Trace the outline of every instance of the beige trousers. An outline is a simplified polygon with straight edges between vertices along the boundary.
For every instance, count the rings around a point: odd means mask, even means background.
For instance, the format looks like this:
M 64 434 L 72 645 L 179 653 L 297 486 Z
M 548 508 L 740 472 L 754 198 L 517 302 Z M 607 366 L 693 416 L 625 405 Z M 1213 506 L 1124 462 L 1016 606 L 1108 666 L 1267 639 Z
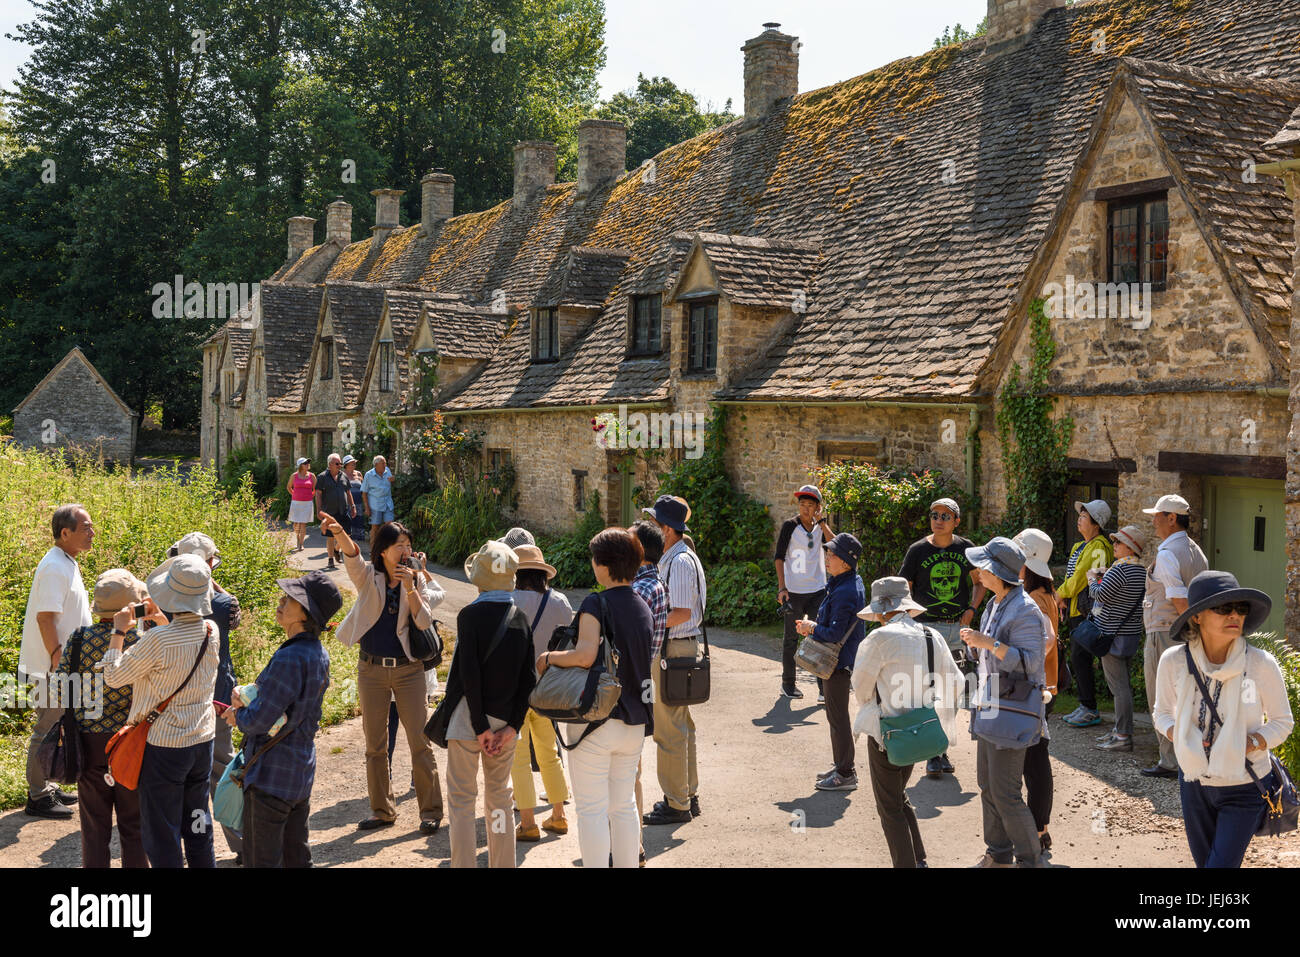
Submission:
M 359 660 L 357 685 L 363 723 L 368 794 L 372 812 L 376 818 L 391 822 L 397 816 L 387 752 L 387 725 L 390 701 L 395 699 L 401 724 L 410 749 L 420 820 L 441 821 L 443 817 L 443 801 L 436 763 L 430 743 L 423 733 L 427 718 L 427 696 L 423 666 L 418 661 L 390 668 Z
M 515 868 L 515 833 L 510 776 L 517 740 L 513 740 L 495 757 L 481 751 L 478 741 L 448 740 L 447 768 L 451 867 L 456 868 L 472 868 L 476 866 L 477 846 L 476 826 L 477 777 L 480 759 L 483 765 L 485 817 L 487 836 L 489 868 Z
M 698 792 L 698 779 L 695 726 L 688 706 L 669 706 L 662 703 L 662 673 L 658 656 L 650 662 L 654 684 L 654 737 L 657 747 L 657 775 L 662 790 L 670 806 L 677 810 L 689 810 L 690 798 Z M 698 652 L 698 640 L 694 638 L 666 640 L 662 654 L 667 657 L 695 657 Z

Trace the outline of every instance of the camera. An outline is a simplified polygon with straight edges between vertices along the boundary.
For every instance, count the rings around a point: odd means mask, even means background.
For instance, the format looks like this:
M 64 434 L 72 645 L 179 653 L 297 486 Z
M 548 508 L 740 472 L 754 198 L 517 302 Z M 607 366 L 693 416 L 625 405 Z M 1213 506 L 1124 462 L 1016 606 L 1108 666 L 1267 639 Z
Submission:
M 142 603 L 140 604 L 136 604 L 132 606 L 132 615 L 137 619 L 143 619 L 147 614 L 147 606 Z

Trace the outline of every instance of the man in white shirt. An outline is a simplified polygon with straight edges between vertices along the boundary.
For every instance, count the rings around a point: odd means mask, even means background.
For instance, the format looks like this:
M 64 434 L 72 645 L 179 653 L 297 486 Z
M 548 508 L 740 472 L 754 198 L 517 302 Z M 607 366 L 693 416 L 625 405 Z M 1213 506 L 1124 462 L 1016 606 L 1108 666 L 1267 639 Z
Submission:
M 61 505 L 54 513 L 51 522 L 54 544 L 38 564 L 29 595 L 18 667 L 20 681 L 29 680 L 40 686 L 57 667 L 63 647 L 73 631 L 93 623 L 88 596 L 75 556 L 91 549 L 95 530 L 87 512 L 80 504 Z M 70 819 L 77 798 L 46 779 L 38 757 L 40 745 L 63 712 L 63 702 L 51 700 L 47 694 L 46 703 L 51 706 L 36 708 L 37 720 L 29 746 L 26 765 L 29 792 L 25 812 L 30 816 L 59 819 Z
M 1161 541 L 1156 557 L 1147 575 L 1143 613 L 1146 638 L 1144 653 L 1144 673 L 1149 703 L 1154 705 L 1158 666 L 1162 655 L 1175 643 L 1169 629 L 1188 606 L 1188 585 L 1197 574 L 1208 569 L 1207 557 L 1186 532 L 1190 526 L 1189 503 L 1181 496 L 1170 494 L 1161 496 L 1153 508 L 1142 509 L 1144 513 L 1151 515 L 1154 528 Z M 1179 774 L 1172 742 L 1158 734 L 1159 759 L 1155 765 L 1140 770 L 1143 776 L 1173 779 Z

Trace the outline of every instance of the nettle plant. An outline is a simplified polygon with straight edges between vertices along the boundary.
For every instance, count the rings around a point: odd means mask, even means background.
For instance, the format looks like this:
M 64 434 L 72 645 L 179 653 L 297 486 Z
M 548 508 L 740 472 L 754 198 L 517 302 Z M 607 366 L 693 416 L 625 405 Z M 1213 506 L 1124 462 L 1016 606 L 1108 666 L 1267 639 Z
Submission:
M 1005 522 L 1006 526 L 1052 528 L 1058 523 L 1069 479 L 1067 459 L 1075 423 L 1071 417 L 1052 418 L 1055 398 L 1045 393 L 1050 366 L 1057 352 L 1044 299 L 1032 300 L 1029 307 L 1030 327 L 1030 360 L 1027 375 L 1015 362 L 998 399 L 996 422 L 1007 483 L 1007 508 Z

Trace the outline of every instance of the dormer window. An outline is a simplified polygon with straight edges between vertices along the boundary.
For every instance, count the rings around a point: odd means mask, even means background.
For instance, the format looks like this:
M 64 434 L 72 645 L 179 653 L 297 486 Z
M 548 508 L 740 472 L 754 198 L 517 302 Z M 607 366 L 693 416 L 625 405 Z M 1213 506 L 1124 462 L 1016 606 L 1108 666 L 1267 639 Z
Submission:
M 1111 283 L 1150 283 L 1153 291 L 1165 290 L 1167 285 L 1169 225 L 1167 193 L 1161 193 L 1110 201 L 1108 205 L 1108 278 Z
M 693 303 L 689 307 L 688 340 L 688 358 L 687 367 L 689 372 L 705 372 L 715 370 L 717 362 L 717 339 L 718 303 L 716 299 L 710 301 Z
M 323 381 L 333 378 L 333 348 L 334 344 L 332 338 L 322 338 L 320 345 L 320 350 L 321 358 L 319 379 Z
M 533 354 L 535 362 L 554 362 L 559 356 L 559 330 L 557 308 L 534 309 L 533 336 Z
M 631 304 L 631 316 L 632 322 L 630 355 L 637 356 L 656 355 L 662 351 L 661 318 L 661 294 L 633 297 Z
M 392 392 L 394 388 L 395 373 L 394 350 L 394 343 L 390 340 L 381 340 L 379 344 L 379 392 Z

